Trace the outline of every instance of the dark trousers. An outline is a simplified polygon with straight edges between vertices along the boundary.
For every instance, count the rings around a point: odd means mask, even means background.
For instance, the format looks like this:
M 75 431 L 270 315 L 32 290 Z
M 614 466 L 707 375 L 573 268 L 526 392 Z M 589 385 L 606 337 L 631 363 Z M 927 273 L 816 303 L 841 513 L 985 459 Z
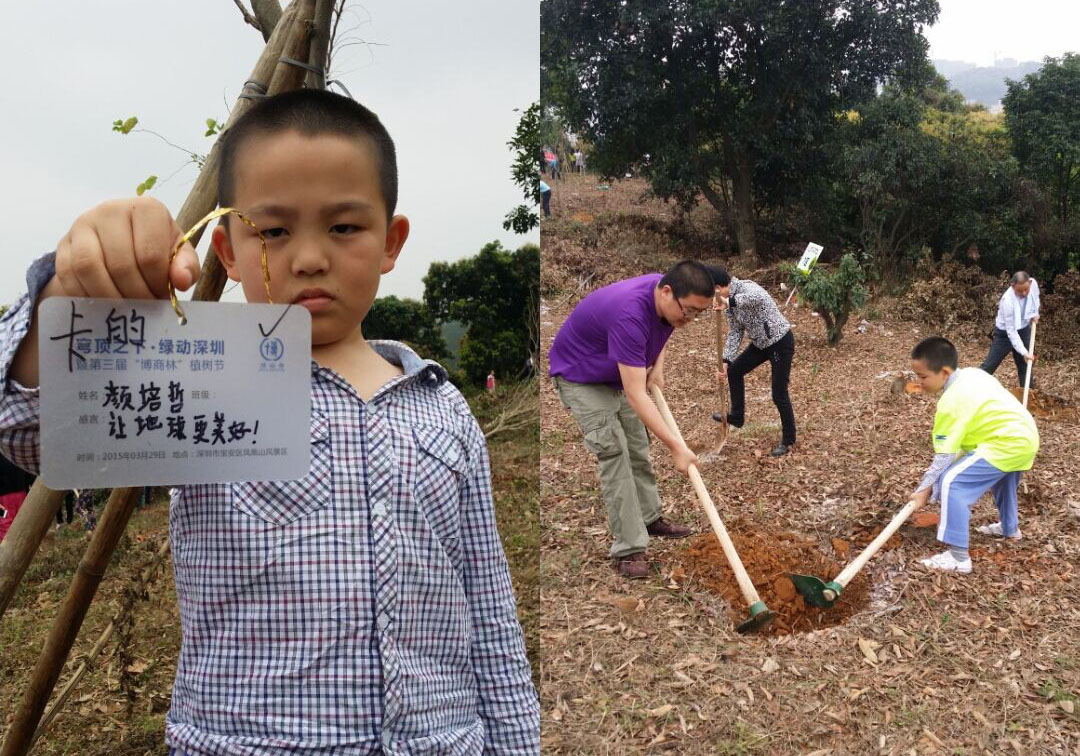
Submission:
M 1024 357 L 1013 348 L 1006 331 L 995 327 L 992 337 L 989 353 L 980 367 L 987 373 L 994 374 L 996 370 L 1004 359 L 1011 353 L 1016 366 L 1019 386 L 1023 386 L 1026 378 L 1027 363 Z M 1017 331 L 1020 338 L 1025 347 L 1030 343 L 1030 325 Z
M 730 415 L 735 424 L 741 424 L 744 418 L 745 408 L 745 391 L 744 376 L 768 360 L 771 364 L 772 399 L 779 412 L 782 425 L 782 442 L 786 445 L 794 444 L 796 440 L 796 427 L 793 409 L 788 391 L 788 387 L 795 346 L 794 336 L 790 330 L 779 341 L 765 349 L 760 349 L 751 344 L 727 367 L 727 379 L 730 387 L 731 405 Z
M 549 190 L 547 191 L 541 192 L 542 208 L 545 217 L 550 217 L 550 205 L 551 191 Z
M 58 525 L 64 523 L 63 515 L 66 513 L 66 523 L 69 524 L 73 522 L 75 500 L 75 496 L 73 492 L 69 491 L 65 496 L 62 507 L 57 510 L 56 520 Z

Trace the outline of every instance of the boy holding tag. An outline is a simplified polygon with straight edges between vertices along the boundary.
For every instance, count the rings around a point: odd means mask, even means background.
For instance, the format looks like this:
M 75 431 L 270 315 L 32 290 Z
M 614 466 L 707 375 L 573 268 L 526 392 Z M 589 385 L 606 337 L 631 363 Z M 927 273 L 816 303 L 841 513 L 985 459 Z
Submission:
M 256 405 L 217 405 L 214 380 L 175 396 L 206 403 L 203 451 L 260 448 L 271 443 L 290 452 L 265 458 L 286 465 L 296 456 L 288 445 L 288 422 L 264 436 L 264 423 L 295 410 L 293 399 L 263 395 L 253 381 L 265 364 L 275 392 L 307 356 L 289 318 L 310 319 L 307 406 L 310 462 L 299 477 L 223 483 L 217 472 L 179 479 L 169 523 L 184 636 L 165 738 L 177 754 L 261 753 L 539 753 L 539 715 L 506 563 L 495 527 L 487 452 L 482 431 L 441 367 L 392 342 L 367 342 L 360 331 L 382 275 L 391 271 L 409 232 L 408 219 L 395 213 L 397 178 L 394 144 L 374 114 L 349 99 L 323 91 L 301 90 L 266 99 L 251 109 L 223 135 L 218 194 L 222 204 L 239 207 L 252 225 L 230 217 L 214 230 L 212 245 L 231 279 L 241 282 L 248 302 L 283 302 L 277 312 L 257 307 L 236 338 L 223 339 L 220 374 L 233 370 Z M 54 254 L 37 261 L 28 275 L 29 292 L 0 321 L 0 449 L 25 467 L 38 468 L 38 332 L 44 320 L 33 315 L 36 302 L 58 296 L 134 300 L 165 299 L 171 288 L 188 289 L 198 277 L 198 256 L 186 243 L 175 250 L 181 233 L 164 207 L 150 199 L 108 202 L 79 217 Z M 185 441 L 148 424 L 153 408 L 119 372 L 97 403 L 117 442 L 118 418 L 142 417 L 144 449 Z M 178 336 L 167 329 L 168 304 L 124 301 L 111 314 L 127 317 L 127 346 L 136 322 L 137 353 Z M 225 306 L 186 304 L 189 329 L 230 333 L 238 311 Z M 68 309 L 70 333 L 100 326 L 95 303 L 60 300 Z M 168 395 L 169 358 L 162 359 L 158 415 L 195 419 Z M 73 366 L 87 356 L 73 334 L 41 331 L 43 346 L 59 335 Z M 226 468 L 243 453 L 208 463 Z M 116 340 L 110 330 L 102 338 L 110 351 Z

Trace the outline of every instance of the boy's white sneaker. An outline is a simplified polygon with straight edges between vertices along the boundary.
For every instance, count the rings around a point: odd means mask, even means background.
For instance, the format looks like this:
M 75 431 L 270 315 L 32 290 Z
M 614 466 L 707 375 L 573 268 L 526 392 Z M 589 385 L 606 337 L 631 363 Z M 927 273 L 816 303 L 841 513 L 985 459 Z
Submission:
M 970 558 L 960 561 L 956 559 L 950 551 L 947 550 L 939 554 L 919 560 L 921 564 L 928 569 L 967 574 L 972 572 L 972 563 Z
M 979 533 L 1015 540 L 1019 540 L 1023 537 L 1021 532 L 1018 527 L 1015 533 L 1008 535 L 1004 534 L 1002 523 L 998 522 L 988 525 L 983 525 L 976 528 Z

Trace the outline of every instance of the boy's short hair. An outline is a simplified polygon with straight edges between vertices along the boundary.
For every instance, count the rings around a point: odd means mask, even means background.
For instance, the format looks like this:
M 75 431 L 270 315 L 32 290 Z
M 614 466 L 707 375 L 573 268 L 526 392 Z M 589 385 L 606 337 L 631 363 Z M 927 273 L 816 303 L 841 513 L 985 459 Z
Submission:
M 682 260 L 667 271 L 659 282 L 657 287 L 670 286 L 673 294 L 676 298 L 680 298 L 691 295 L 695 295 L 712 298 L 716 289 L 713 278 L 704 264 L 694 260 Z
M 912 360 L 922 360 L 934 372 L 940 372 L 945 366 L 955 370 L 958 365 L 958 351 L 952 342 L 942 336 L 930 336 L 920 341 L 912 350 L 911 355 Z
M 352 99 L 326 90 L 298 89 L 261 99 L 224 132 L 221 138 L 221 151 L 218 172 L 218 195 L 221 206 L 230 206 L 235 200 L 235 165 L 237 156 L 243 143 L 256 136 L 294 131 L 308 137 L 328 134 L 351 138 L 367 138 L 375 153 L 381 193 L 386 206 L 388 220 L 395 212 L 398 190 L 398 176 L 394 143 L 384 126 L 373 112 Z
M 727 286 L 730 284 L 731 278 L 730 274 L 723 267 L 707 264 L 704 265 L 710 274 L 716 286 Z

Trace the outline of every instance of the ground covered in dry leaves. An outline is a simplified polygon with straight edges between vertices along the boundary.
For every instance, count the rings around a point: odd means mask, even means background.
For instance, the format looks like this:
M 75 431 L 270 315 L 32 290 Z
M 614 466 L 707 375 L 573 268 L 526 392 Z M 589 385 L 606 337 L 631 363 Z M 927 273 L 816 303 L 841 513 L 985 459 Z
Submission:
M 652 541 L 652 579 L 630 583 L 614 574 L 607 556 L 606 517 L 593 461 L 549 382 L 542 387 L 542 688 L 544 754 L 674 753 L 683 754 L 1080 754 L 1080 519 L 1077 355 L 1062 348 L 1038 365 L 1042 448 L 1019 499 L 1024 541 L 1005 543 L 972 533 L 973 575 L 929 575 L 915 560 L 939 550 L 933 527 L 904 526 L 830 610 L 810 610 L 791 592 L 788 571 L 831 577 L 899 511 L 932 455 L 930 433 L 935 398 L 903 390 L 911 345 L 934 331 L 908 309 L 929 290 L 923 285 L 905 298 L 875 299 L 850 322 L 838 350 L 825 346 L 822 322 L 802 307 L 789 311 L 797 342 L 791 389 L 800 435 L 795 452 L 777 460 L 767 454 L 779 439 L 779 419 L 769 397 L 769 368 L 765 364 L 747 378 L 747 422 L 700 471 L 760 593 L 780 617 L 766 634 L 738 636 L 733 627 L 748 615 L 689 481 L 676 472 L 659 444 L 652 453 L 668 518 L 694 524 L 698 535 L 683 541 Z M 722 262 L 709 242 L 710 211 L 696 210 L 687 218 L 648 196 L 643 182 L 621 181 L 604 188 L 591 176 L 572 176 L 555 184 L 554 217 L 542 225 L 543 354 L 576 302 L 595 286 L 662 268 L 686 256 Z M 715 337 L 713 321 L 701 320 L 671 337 L 665 396 L 688 441 L 705 447 L 716 434 Z M 1000 285 L 952 303 L 959 316 L 940 332 L 957 340 L 963 367 L 981 363 Z M 780 299 L 776 272 L 742 269 L 735 262 L 734 273 L 763 282 Z M 974 509 L 972 527 L 997 519 L 989 496 Z M 1015 385 L 1015 370 L 1009 360 L 998 371 L 999 380 Z

